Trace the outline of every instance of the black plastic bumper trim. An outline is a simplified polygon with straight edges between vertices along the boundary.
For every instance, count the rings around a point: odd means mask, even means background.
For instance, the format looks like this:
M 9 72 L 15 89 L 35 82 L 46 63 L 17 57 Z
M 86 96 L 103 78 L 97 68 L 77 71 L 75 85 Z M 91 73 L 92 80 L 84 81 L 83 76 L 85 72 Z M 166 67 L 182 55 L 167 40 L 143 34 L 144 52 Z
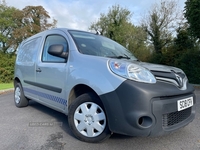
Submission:
M 187 90 L 180 90 L 174 85 L 161 82 L 157 82 L 156 84 L 150 84 L 142 83 L 126 80 L 114 91 L 100 96 L 105 108 L 108 120 L 108 124 L 111 131 L 115 133 L 118 133 L 133 136 L 152 136 L 165 134 L 173 131 L 185 126 L 190 123 L 194 119 L 196 98 L 194 94 L 194 87 L 187 83 Z M 192 108 L 191 115 L 186 119 L 170 128 L 166 129 L 162 128 L 162 116 L 163 114 L 177 111 L 177 100 L 185 98 L 193 96 L 194 101 L 194 105 Z M 151 118 L 152 122 L 148 127 L 142 127 L 139 119 L 142 117 L 146 117 Z
M 25 83 L 35 86 L 48 90 L 59 93 L 63 92 L 62 91 L 62 89 L 60 88 L 55 87 L 48 85 L 43 84 L 35 82 L 24 80 Z

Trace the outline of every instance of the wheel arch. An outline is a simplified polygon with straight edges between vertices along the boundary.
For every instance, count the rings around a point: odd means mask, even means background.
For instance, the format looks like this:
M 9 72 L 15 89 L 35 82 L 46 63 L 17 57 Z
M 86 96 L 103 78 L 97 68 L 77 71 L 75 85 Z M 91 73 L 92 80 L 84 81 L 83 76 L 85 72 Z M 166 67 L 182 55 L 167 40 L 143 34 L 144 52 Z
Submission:
M 21 82 L 19 78 L 17 77 L 15 77 L 14 80 L 14 88 L 18 82 L 19 83 L 21 84 Z
M 69 94 L 68 102 L 68 106 L 79 96 L 85 93 L 92 93 L 96 95 L 101 100 L 99 96 L 95 91 L 96 90 L 94 90 L 90 87 L 87 85 L 83 84 L 79 84 L 75 86 L 71 89 L 71 90 Z

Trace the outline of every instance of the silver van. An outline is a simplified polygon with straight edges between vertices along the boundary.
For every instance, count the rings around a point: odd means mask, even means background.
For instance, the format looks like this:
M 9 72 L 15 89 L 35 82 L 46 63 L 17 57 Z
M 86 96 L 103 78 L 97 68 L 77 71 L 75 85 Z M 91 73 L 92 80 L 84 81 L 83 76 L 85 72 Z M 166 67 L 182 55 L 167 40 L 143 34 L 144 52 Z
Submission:
M 154 136 L 166 134 L 172 132 L 189 124 L 195 118 L 195 104 L 196 102 L 193 85 L 189 84 L 185 73 L 180 69 L 174 67 L 152 64 L 139 61 L 132 53 L 119 44 L 101 35 L 82 31 L 62 28 L 57 28 L 39 33 L 22 42 L 18 51 L 15 68 L 14 85 L 15 89 L 14 96 L 14 102 L 17 107 L 24 107 L 28 105 L 29 100 L 33 100 L 44 105 L 67 115 L 70 129 L 78 139 L 87 142 L 100 142 L 106 139 L 113 133 L 117 133 L 132 136 Z

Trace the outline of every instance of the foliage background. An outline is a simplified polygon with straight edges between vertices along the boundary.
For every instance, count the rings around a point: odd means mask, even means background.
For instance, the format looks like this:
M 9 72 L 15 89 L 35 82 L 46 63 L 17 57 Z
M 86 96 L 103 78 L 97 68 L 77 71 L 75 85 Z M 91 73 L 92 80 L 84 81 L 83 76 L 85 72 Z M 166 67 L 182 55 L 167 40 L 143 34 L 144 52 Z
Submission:
M 5 0 L 1 0 L 3 1 L 0 1 L 0 83 L 8 83 L 13 81 L 14 73 L 14 66 L 16 57 L 17 49 L 17 48 L 22 41 L 31 36 L 39 32 L 53 28 L 57 27 L 56 26 L 57 21 L 49 16 L 47 11 L 41 6 L 27 6 L 21 10 L 18 9 L 13 7 L 7 6 Z
M 114 5 L 108 9 L 108 13 L 100 14 L 99 19 L 91 24 L 88 30 L 99 31 L 103 35 L 108 37 L 116 41 L 124 46 L 132 52 L 139 60 L 154 63 L 173 66 L 180 68 L 185 72 L 191 83 L 200 84 L 200 32 L 199 28 L 200 22 L 200 0 L 186 0 L 185 6 L 185 10 L 178 10 L 177 5 L 177 0 L 161 0 L 160 3 L 156 3 L 150 8 L 148 13 L 142 18 L 140 25 L 134 25 L 131 21 L 131 17 L 134 17 L 134 13 L 129 10 L 118 5 Z M 57 21 L 51 18 L 46 10 L 41 6 L 27 6 L 21 10 L 6 5 L 5 0 L 0 3 L 0 83 L 7 83 L 12 82 L 14 74 L 14 67 L 17 48 L 22 41 L 23 40 L 39 32 L 53 28 L 55 28 Z
M 14 71 L 14 66 L 16 57 L 15 55 L 5 54 L 0 52 L 0 83 L 11 83 L 9 82 L 13 81 Z

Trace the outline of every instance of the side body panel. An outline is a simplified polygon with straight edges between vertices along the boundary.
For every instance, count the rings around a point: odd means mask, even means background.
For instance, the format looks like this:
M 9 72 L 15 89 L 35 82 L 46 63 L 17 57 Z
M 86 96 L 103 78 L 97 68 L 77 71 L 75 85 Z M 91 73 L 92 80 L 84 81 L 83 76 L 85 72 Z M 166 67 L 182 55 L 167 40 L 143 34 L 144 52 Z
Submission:
M 35 94 L 29 92 L 29 89 L 35 89 L 35 86 L 28 84 L 27 81 L 31 81 L 35 82 L 36 78 L 35 79 L 36 71 L 36 59 L 40 49 L 42 38 L 40 35 L 39 36 L 32 38 L 29 40 L 28 40 L 21 44 L 20 48 L 19 49 L 16 61 L 15 68 L 15 77 L 19 78 L 24 90 L 24 93 L 26 97 L 31 98 L 38 99 L 38 97 L 34 95 Z

